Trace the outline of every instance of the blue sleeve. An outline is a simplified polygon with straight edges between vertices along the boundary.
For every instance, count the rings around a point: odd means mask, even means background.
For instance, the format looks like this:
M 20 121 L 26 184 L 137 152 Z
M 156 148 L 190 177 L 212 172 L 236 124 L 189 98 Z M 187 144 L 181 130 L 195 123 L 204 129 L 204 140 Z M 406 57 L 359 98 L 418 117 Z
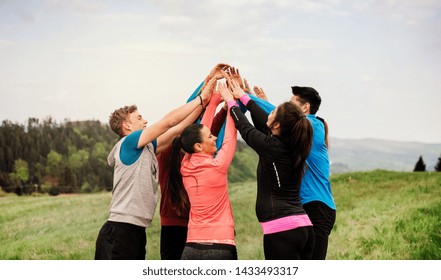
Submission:
M 268 114 L 269 114 L 277 107 L 267 101 L 255 96 L 251 94 L 248 94 L 250 98 L 254 101 Z M 244 113 L 248 110 L 247 109 L 246 106 L 241 102 L 239 100 L 239 106 L 243 114 Z
M 121 145 L 120 156 L 121 161 L 126 165 L 130 165 L 137 161 L 141 154 L 144 147 L 138 148 L 138 144 L 139 140 L 141 134 L 143 130 L 139 130 L 133 132 L 127 136 L 126 137 Z M 154 147 L 154 151 L 156 152 L 157 145 L 157 141 L 156 139 L 152 141 L 152 143 Z
M 195 90 L 190 96 L 187 100 L 187 103 L 191 101 L 197 97 L 201 92 L 202 87 L 204 84 L 204 80 Z
M 226 122 L 224 122 L 221 129 L 218 134 L 216 142 L 217 147 L 217 151 L 221 148 L 223 141 L 225 130 L 225 128 Z M 202 87 L 204 84 L 204 80 L 195 90 L 190 96 L 187 100 L 187 103 L 191 101 L 197 97 L 201 92 Z M 200 123 L 201 119 L 199 118 L 196 122 L 196 123 Z
M 264 100 L 253 95 L 249 95 L 251 99 L 255 101 L 259 106 L 261 108 L 268 114 L 269 114 L 277 107 L 267 101 Z

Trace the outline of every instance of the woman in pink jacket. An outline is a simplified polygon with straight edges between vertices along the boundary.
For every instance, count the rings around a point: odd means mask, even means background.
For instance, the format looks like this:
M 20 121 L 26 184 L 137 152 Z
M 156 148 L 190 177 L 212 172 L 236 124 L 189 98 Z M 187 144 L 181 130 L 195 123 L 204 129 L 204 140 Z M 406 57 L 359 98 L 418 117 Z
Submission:
M 233 121 L 228 112 L 223 145 L 217 152 L 216 143 L 216 138 L 210 131 L 216 109 L 221 101 L 220 93 L 214 93 L 204 114 L 201 124 L 191 124 L 173 141 L 172 164 L 170 171 L 169 189 L 171 193 L 169 202 L 176 207 L 184 209 L 190 205 L 190 211 L 188 227 L 187 240 L 181 259 L 187 260 L 192 259 L 237 259 L 237 254 L 234 235 L 234 225 L 232 209 L 228 193 L 228 169 L 233 159 L 236 146 L 237 132 Z M 186 154 L 181 163 L 179 155 L 181 148 Z M 237 102 L 231 101 L 229 107 L 233 106 Z M 188 196 L 188 201 L 183 194 L 185 191 Z

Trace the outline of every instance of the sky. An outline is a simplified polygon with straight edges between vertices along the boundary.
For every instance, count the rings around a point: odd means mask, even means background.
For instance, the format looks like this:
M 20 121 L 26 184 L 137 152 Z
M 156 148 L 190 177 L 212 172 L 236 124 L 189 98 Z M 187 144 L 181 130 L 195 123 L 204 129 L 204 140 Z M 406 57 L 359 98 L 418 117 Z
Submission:
M 66 120 L 98 120 L 105 123 L 112 111 L 125 105 L 136 104 L 141 114 L 152 124 L 171 110 L 186 102 L 187 98 L 217 63 L 227 63 L 236 67 L 252 86 L 262 87 L 273 104 L 280 104 L 292 96 L 290 87 L 294 85 L 314 87 L 324 100 L 317 114 L 328 121 L 331 137 L 351 139 L 371 138 L 441 144 L 441 0 L 331 0 L 317 1 L 295 0 L 209 0 L 205 1 L 149 0 L 68 0 L 15 1 L 0 0 L 0 121 L 8 120 L 24 124 L 29 117 L 42 119 L 50 117 L 61 123 Z

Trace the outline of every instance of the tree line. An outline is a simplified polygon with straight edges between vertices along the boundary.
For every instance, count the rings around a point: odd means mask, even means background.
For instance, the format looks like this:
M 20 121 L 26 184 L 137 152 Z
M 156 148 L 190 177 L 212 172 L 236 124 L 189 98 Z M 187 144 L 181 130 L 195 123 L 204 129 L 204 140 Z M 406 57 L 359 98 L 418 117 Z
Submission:
M 18 194 L 25 194 L 33 192 L 47 192 L 51 194 L 83 192 L 91 192 L 104 189 L 110 190 L 112 186 L 112 168 L 107 165 L 107 155 L 116 140 L 114 133 L 106 126 L 97 121 L 86 121 L 76 122 L 66 121 L 60 124 L 49 117 L 41 121 L 35 118 L 29 118 L 26 125 L 17 124 L 7 120 L 2 122 L 0 129 L 0 187 L 7 192 L 14 192 Z
M 18 194 L 47 193 L 54 195 L 62 193 L 87 193 L 112 190 L 113 168 L 107 165 L 107 155 L 119 138 L 107 125 L 95 120 L 83 121 L 71 121 L 67 120 L 58 124 L 51 116 L 42 120 L 30 117 L 25 124 L 17 124 L 7 120 L 3 121 L 0 127 L 0 192 L 13 192 Z M 256 154 L 242 141 L 238 141 L 235 156 L 229 170 L 228 177 L 231 183 L 255 180 L 255 172 L 258 159 Z M 426 171 L 426 167 L 421 155 L 413 171 Z M 435 171 L 441 171 L 441 155 L 435 167 Z
M 118 140 L 118 136 L 112 131 L 108 125 L 95 120 L 83 121 L 71 121 L 67 120 L 58 124 L 51 116 L 42 120 L 30 117 L 25 125 L 14 123 L 7 120 L 3 121 L 0 127 L 0 190 L 9 193 L 14 192 L 20 195 L 25 194 L 30 194 L 35 192 L 56 195 L 62 193 L 88 193 L 112 189 L 113 168 L 107 165 L 107 155 Z M 229 179 L 233 182 L 244 181 L 255 178 L 255 173 L 257 161 L 257 156 L 243 143 L 237 143 L 237 153 L 229 172 Z

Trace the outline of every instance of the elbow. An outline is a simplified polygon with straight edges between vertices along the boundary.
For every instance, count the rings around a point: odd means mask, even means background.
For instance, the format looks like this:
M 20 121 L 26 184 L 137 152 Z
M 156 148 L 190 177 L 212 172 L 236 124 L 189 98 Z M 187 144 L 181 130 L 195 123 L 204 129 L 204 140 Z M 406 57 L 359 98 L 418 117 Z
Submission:
M 170 128 L 171 128 L 177 125 L 178 124 L 179 124 L 178 120 L 174 119 L 172 119 L 167 123 L 167 127 Z

